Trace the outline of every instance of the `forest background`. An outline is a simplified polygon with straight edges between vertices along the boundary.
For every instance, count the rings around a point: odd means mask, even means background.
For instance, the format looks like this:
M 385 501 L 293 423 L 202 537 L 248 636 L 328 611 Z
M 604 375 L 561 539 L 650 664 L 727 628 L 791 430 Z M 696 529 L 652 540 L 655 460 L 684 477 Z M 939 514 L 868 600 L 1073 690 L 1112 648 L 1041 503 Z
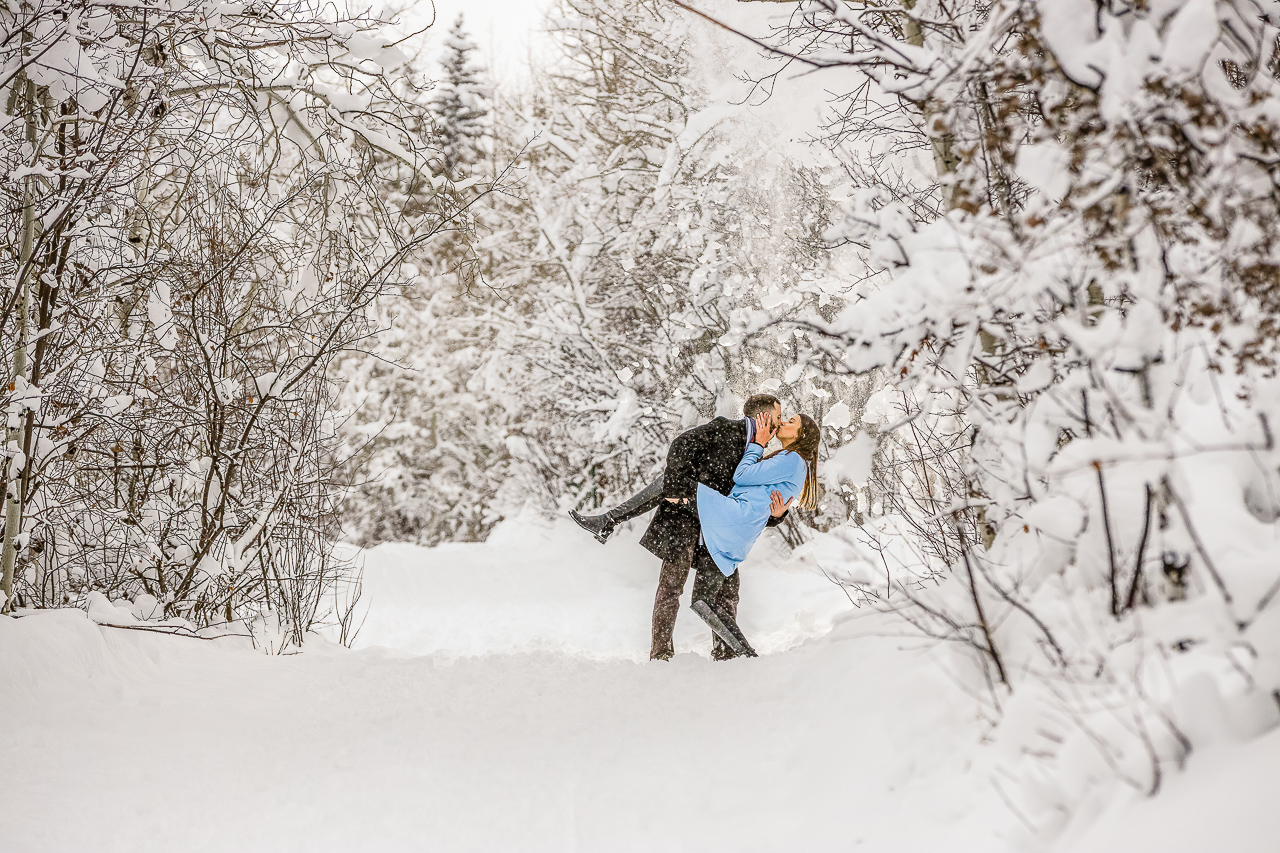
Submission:
M 1280 578 L 1273 557 L 1280 506 L 1275 349 L 1280 307 L 1279 5 L 1267 0 L 905 0 L 675 3 L 668 0 L 559 0 L 547 13 L 548 48 L 520 83 L 494 90 L 463 24 L 454 26 L 437 57 L 417 56 L 377 18 L 304 2 L 118 6 L 73 0 L 39 0 L 0 11 L 5 106 L 3 332 L 6 496 L 0 585 L 9 608 L 81 605 L 96 595 L 151 602 L 162 618 L 204 627 L 270 620 L 298 645 L 319 622 L 349 623 L 353 578 L 332 543 L 476 541 L 522 507 L 546 513 L 606 507 L 655 476 L 672 435 L 715 414 L 736 414 L 746 393 L 768 390 L 823 423 L 822 501 L 816 513 L 793 511 L 782 535 L 797 548 L 821 533 L 849 549 L 822 568 L 862 606 L 891 610 L 909 631 L 955 646 L 1009 750 L 1014 809 L 1047 833 L 1118 784 L 1153 793 L 1198 745 L 1260 734 L 1280 722 Z M 797 140 L 794 108 L 826 103 L 824 126 Z

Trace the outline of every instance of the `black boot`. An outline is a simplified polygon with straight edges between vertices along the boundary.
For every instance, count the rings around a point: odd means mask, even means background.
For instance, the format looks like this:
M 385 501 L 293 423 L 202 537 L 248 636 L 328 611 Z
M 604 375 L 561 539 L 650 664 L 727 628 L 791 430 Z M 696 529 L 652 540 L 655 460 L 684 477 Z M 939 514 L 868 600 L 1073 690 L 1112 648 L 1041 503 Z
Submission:
M 606 542 L 618 524 L 640 515 L 657 506 L 661 499 L 663 480 L 661 475 L 656 481 L 618 506 L 602 514 L 593 516 L 584 516 L 573 510 L 569 511 L 571 518 L 581 527 L 589 532 L 602 544 Z
M 759 657 L 745 637 L 731 615 L 718 612 L 705 601 L 700 599 L 694 601 L 691 607 L 709 626 L 722 641 L 738 656 Z
M 614 530 L 616 523 L 612 518 L 610 512 L 593 516 L 584 516 L 573 510 L 569 510 L 569 515 L 578 525 L 589 532 L 602 544 L 606 542 Z
M 737 624 L 733 611 L 720 597 L 728 580 L 713 562 L 704 545 L 700 545 L 694 560 L 694 568 L 697 574 L 695 582 L 691 607 L 713 631 L 716 639 L 713 645 L 713 658 L 718 660 L 741 656 L 754 657 L 758 656 Z

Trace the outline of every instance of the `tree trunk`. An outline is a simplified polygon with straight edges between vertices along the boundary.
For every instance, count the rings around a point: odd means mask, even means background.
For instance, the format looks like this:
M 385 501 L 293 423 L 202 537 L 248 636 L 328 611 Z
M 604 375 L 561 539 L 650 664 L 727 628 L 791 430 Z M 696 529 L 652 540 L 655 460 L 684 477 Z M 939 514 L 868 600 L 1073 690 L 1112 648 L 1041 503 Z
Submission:
M 27 370 L 28 324 L 30 309 L 30 272 L 35 232 L 35 176 L 24 176 L 21 246 L 18 273 L 18 340 L 14 353 L 10 384 L 11 390 L 19 378 L 25 379 Z M 9 459 L 5 465 L 4 477 L 6 514 L 0 557 L 0 612 L 8 612 L 13 603 L 14 568 L 22 518 L 22 471 Z M 27 77 L 22 85 L 24 106 L 26 114 L 26 139 L 32 150 L 32 163 L 36 158 L 36 95 L 34 82 Z M 6 427 L 6 440 L 17 445 L 22 439 L 21 422 Z M 30 41 L 30 35 L 24 32 L 24 40 Z
M 945 209 L 950 210 L 956 206 L 956 188 L 954 184 L 947 186 L 944 179 L 955 174 L 958 164 L 958 159 L 954 152 L 954 137 L 939 120 L 940 116 L 934 100 L 930 99 L 921 104 L 921 108 L 924 125 L 924 131 L 930 140 L 939 182 L 939 186 Z M 921 49 L 924 45 L 923 32 L 914 16 L 907 15 L 904 32 L 908 44 Z M 914 10 L 917 0 L 902 0 L 902 6 L 908 13 Z

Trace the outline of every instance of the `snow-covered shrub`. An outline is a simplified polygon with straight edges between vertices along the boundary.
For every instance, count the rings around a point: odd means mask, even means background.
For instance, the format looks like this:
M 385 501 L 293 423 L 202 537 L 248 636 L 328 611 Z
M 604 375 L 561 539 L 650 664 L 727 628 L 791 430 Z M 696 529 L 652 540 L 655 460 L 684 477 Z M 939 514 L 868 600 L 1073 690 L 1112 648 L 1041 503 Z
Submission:
M 171 614 L 206 624 L 269 608 L 300 640 L 337 570 L 326 543 L 333 510 L 330 360 L 365 334 L 369 308 L 397 269 L 399 257 L 452 222 L 448 204 L 407 219 L 381 202 L 379 171 L 390 160 L 427 172 L 425 143 L 413 134 L 413 109 L 395 94 L 386 73 L 404 60 L 379 34 L 380 21 L 303 0 L 270 7 L 191 2 L 142 7 L 50 0 L 0 10 L 6 115 L 2 128 L 5 245 L 1 353 L 5 366 L 7 514 L 3 548 L 4 592 L 22 605 L 63 605 L 97 589 L 114 597 L 150 594 Z
M 1274 490 L 1280 461 L 1272 430 L 1280 411 L 1275 375 L 1280 304 L 1280 204 L 1276 192 L 1279 5 L 1261 0 L 1197 0 L 1105 5 L 1087 1 L 864 3 L 812 0 L 802 5 L 781 40 L 814 64 L 862 68 L 876 104 L 897 104 L 894 132 L 912 128 L 934 151 L 940 205 L 914 203 L 882 175 L 871 175 L 832 236 L 857 243 L 878 275 L 856 285 L 841 316 L 814 318 L 810 327 L 827 337 L 821 349 L 853 374 L 880 371 L 886 383 L 867 416 L 885 437 L 880 469 L 897 520 L 862 529 L 866 543 L 890 555 L 885 577 L 857 586 L 929 635 L 975 649 L 993 704 L 1008 713 L 999 735 L 1021 775 L 1038 781 L 1014 804 L 1030 824 L 1049 831 L 1097 806 L 1113 779 L 1151 792 L 1190 749 L 1226 737 L 1248 737 L 1280 722 L 1280 639 Z
M 797 162 L 762 144 L 746 109 L 727 109 L 709 94 L 707 32 L 693 31 L 677 10 L 654 0 L 567 0 L 548 18 L 554 52 L 526 89 L 495 100 L 494 163 L 514 163 L 503 189 L 471 206 L 479 234 L 473 254 L 442 264 L 437 251 L 416 261 L 424 277 L 393 309 L 375 361 L 348 367 L 362 407 L 343 430 L 353 449 L 368 441 L 372 450 L 347 505 L 348 533 L 361 542 L 482 538 L 497 520 L 531 500 L 544 511 L 605 506 L 648 482 L 659 469 L 670 441 L 681 429 L 717 414 L 738 414 L 744 396 L 759 389 L 796 397 L 817 387 L 819 408 L 836 403 L 827 377 L 796 361 L 800 345 L 793 332 L 748 336 L 746 319 L 766 302 L 784 317 L 832 300 L 816 291 L 796 299 L 787 291 L 809 285 L 827 263 L 826 231 L 834 211 L 822 165 Z M 458 267 L 468 271 L 456 285 L 449 280 Z

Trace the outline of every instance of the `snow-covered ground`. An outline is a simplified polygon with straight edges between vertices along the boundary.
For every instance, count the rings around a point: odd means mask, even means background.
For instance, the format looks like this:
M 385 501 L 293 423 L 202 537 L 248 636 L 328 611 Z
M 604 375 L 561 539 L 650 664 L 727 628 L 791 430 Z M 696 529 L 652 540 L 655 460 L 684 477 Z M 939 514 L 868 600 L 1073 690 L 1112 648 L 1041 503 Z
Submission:
M 418 654 L 472 655 L 549 651 L 600 660 L 610 659 L 647 660 L 650 646 L 649 620 L 660 562 L 637 544 L 644 527 L 621 529 L 605 547 L 596 542 L 567 520 L 551 526 L 528 514 L 498 527 L 483 545 L 451 543 L 432 549 L 388 543 L 357 557 L 364 567 L 364 599 L 369 614 L 358 636 L 356 647 L 386 646 Z M 828 632 L 834 621 L 851 609 L 847 598 L 808 561 L 786 561 L 785 548 L 772 533 L 761 540 L 744 575 L 741 624 L 761 653 L 781 651 Z M 710 631 L 694 614 L 682 612 L 676 628 L 677 651 L 710 650 Z
M 234 639 L 201 641 L 98 626 L 78 610 L 48 611 L 0 620 L 0 717 L 4 722 L 2 841 L 4 851 L 290 850 L 569 851 L 932 851 L 994 853 L 1014 849 L 1014 821 L 995 794 L 975 704 L 953 677 L 950 654 L 888 636 L 891 625 L 856 613 L 810 559 L 784 560 L 764 542 L 744 571 L 742 623 L 764 654 L 760 659 L 715 663 L 706 658 L 710 635 L 686 609 L 680 617 L 676 660 L 647 662 L 648 616 L 658 563 L 635 544 L 635 529 L 602 548 L 567 523 L 548 527 L 524 520 L 507 523 L 488 543 L 426 549 L 387 545 L 364 554 L 368 617 L 354 652 L 318 643 L 300 655 L 267 656 Z M 1172 780 L 1167 797 L 1102 818 L 1093 837 L 1076 835 L 1074 851 L 1228 849 L 1180 844 L 1175 810 L 1206 809 L 1204 797 L 1246 817 L 1277 792 L 1280 741 L 1273 735 L 1245 752 L 1219 755 L 1200 777 Z M 1263 793 L 1243 801 L 1214 774 L 1233 777 L 1246 762 Z M 1248 831 L 1231 851 L 1274 850 L 1250 844 Z
M 1192 755 L 1183 773 L 1169 778 L 1157 798 L 1133 796 L 1116 803 L 1114 809 L 1081 830 L 1077 838 L 1063 838 L 1059 853 L 1272 853 L 1280 848 L 1280 814 L 1275 805 L 1280 789 L 1280 729 L 1255 740 L 1211 748 Z

